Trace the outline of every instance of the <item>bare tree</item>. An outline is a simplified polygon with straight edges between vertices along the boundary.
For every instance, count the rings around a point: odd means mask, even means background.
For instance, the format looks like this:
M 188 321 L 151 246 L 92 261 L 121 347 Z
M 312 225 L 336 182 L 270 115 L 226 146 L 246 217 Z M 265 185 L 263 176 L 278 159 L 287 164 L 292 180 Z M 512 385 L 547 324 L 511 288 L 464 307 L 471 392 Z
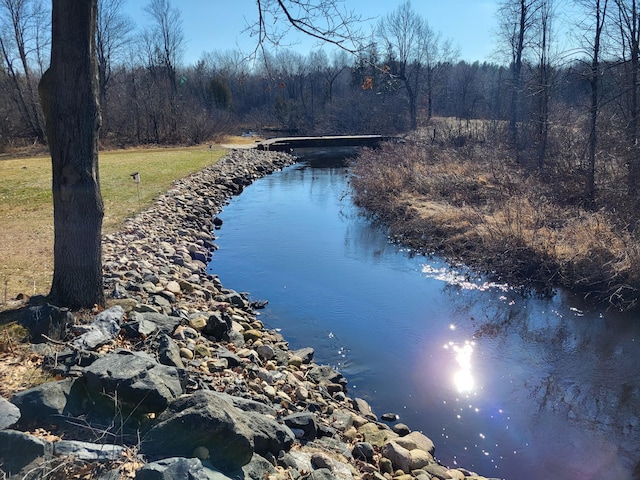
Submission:
M 362 20 L 361 16 L 345 9 L 341 0 L 257 0 L 258 20 L 249 27 L 249 32 L 257 38 L 257 49 L 267 43 L 279 46 L 288 46 L 283 44 L 288 35 L 292 30 L 316 39 L 322 43 L 330 43 L 355 54 L 363 43 L 363 37 L 357 27 Z
M 426 39 L 424 60 L 425 64 L 427 105 L 427 118 L 431 119 L 433 113 L 433 109 L 436 85 L 443 82 L 444 78 L 452 63 L 456 61 L 459 55 L 459 50 L 453 46 L 451 39 L 443 39 L 440 32 L 434 34 L 428 35 Z
M 49 41 L 47 15 L 43 3 L 39 0 L 0 0 L 0 52 L 4 66 L 12 84 L 12 97 L 25 124 L 28 125 L 29 133 L 41 142 L 45 143 L 45 129 L 37 93 L 37 81 L 43 70 L 43 63 L 42 58 L 46 53 Z
M 522 83 L 522 69 L 526 49 L 531 43 L 531 38 L 538 20 L 537 12 L 540 7 L 540 0 L 503 0 L 498 11 L 500 37 L 507 49 L 511 72 L 510 113 L 509 130 L 512 143 L 516 151 L 516 155 L 519 159 L 518 130 L 518 122 L 520 118 Z
M 104 107 L 106 101 L 108 84 L 111 77 L 112 64 L 124 50 L 124 49 L 131 40 L 131 35 L 135 27 L 134 22 L 128 17 L 122 13 L 125 0 L 99 0 L 98 5 L 97 30 L 96 33 L 96 50 L 99 78 L 100 103 Z
M 601 85 L 602 69 L 601 54 L 603 49 L 604 31 L 607 15 L 608 0 L 578 0 L 586 15 L 586 20 L 583 25 L 584 31 L 583 44 L 589 57 L 589 67 L 587 76 L 590 88 L 589 127 L 587 179 L 585 193 L 585 202 L 588 207 L 595 208 L 595 186 L 596 154 L 598 135 L 597 124 L 601 101 Z
M 319 65 L 320 72 L 326 83 L 326 100 L 330 103 L 333 99 L 334 86 L 338 77 L 344 70 L 348 68 L 348 58 L 346 53 L 344 51 L 340 52 L 334 52 L 330 61 L 321 62 Z
M 51 58 L 50 66 L 41 79 L 39 89 L 45 117 L 52 161 L 54 221 L 54 275 L 49 297 L 55 304 L 78 308 L 104 304 L 101 251 L 101 232 L 104 209 L 99 183 L 98 162 L 98 134 L 100 122 L 95 44 L 97 0 L 53 0 Z
M 619 30 L 622 54 L 621 59 L 625 69 L 625 83 L 623 87 L 626 101 L 624 111 L 627 119 L 626 130 L 629 151 L 627 186 L 629 196 L 636 197 L 640 183 L 640 158 L 639 131 L 640 99 L 639 95 L 640 69 L 640 13 L 637 0 L 614 0 L 617 7 L 617 26 Z M 635 200 L 636 205 L 640 205 L 640 200 Z
M 452 94 L 455 116 L 462 120 L 466 120 L 468 125 L 470 120 L 476 116 L 476 109 L 483 100 L 479 78 L 479 66 L 478 62 L 471 64 L 464 62 L 459 62 L 455 68 L 455 74 L 451 80 L 453 95 Z
M 178 101 L 178 68 L 181 63 L 185 48 L 185 43 L 180 12 L 167 0 L 150 0 L 144 9 L 151 21 L 148 27 L 141 36 L 139 47 L 141 54 L 147 56 L 142 61 L 146 63 L 146 70 L 139 70 L 140 80 L 136 85 L 138 98 L 142 100 L 139 105 L 143 116 L 145 136 L 155 143 L 174 143 L 180 141 L 182 129 L 180 105 Z
M 386 50 L 386 62 L 391 76 L 402 84 L 407 94 L 409 106 L 409 113 L 412 129 L 417 128 L 417 114 L 418 100 L 423 88 L 423 71 L 428 45 L 434 35 L 427 22 L 411 8 L 410 0 L 406 0 L 395 10 L 379 21 L 378 26 L 378 34 L 381 39 Z
M 339 77 L 348 67 L 349 54 L 342 50 L 334 49 L 331 59 L 324 50 L 321 49 L 310 52 L 307 58 L 308 70 L 308 78 L 307 87 L 309 100 L 306 103 L 307 108 L 305 112 L 309 126 L 315 130 L 320 126 L 322 131 L 330 130 L 330 126 L 325 123 L 324 125 L 319 125 L 316 120 L 321 119 L 327 107 L 333 101 L 334 87 Z M 319 111 L 320 115 L 316 115 Z
M 554 9 L 553 0 L 540 0 L 540 7 L 538 11 L 539 19 L 539 26 L 538 41 L 536 47 L 538 54 L 538 79 L 535 93 L 538 99 L 537 104 L 537 162 L 539 170 L 543 169 L 547 152 L 549 125 L 549 108 L 551 93 L 552 81 L 551 62 L 550 58 L 552 41 L 552 24 L 554 13 Z
M 247 56 L 237 49 L 220 52 L 213 52 L 205 54 L 203 58 L 208 69 L 212 74 L 225 79 L 231 91 L 231 96 L 234 100 L 234 108 L 239 111 L 244 111 L 260 104 L 261 102 L 249 94 L 250 90 L 251 75 L 249 73 L 251 69 L 246 57 Z
M 152 21 L 150 29 L 145 33 L 150 55 L 150 64 L 156 67 L 161 67 L 165 72 L 172 88 L 172 93 L 177 92 L 177 69 L 182 60 L 185 48 L 185 42 L 180 11 L 171 5 L 170 0 L 151 0 L 144 9 Z
M 264 77 L 268 79 L 270 83 L 269 89 L 273 98 L 273 114 L 278 121 L 282 130 L 293 132 L 300 130 L 307 100 L 305 87 L 308 79 L 309 65 L 306 58 L 302 55 L 292 50 L 280 49 L 273 56 L 263 51 L 262 68 Z

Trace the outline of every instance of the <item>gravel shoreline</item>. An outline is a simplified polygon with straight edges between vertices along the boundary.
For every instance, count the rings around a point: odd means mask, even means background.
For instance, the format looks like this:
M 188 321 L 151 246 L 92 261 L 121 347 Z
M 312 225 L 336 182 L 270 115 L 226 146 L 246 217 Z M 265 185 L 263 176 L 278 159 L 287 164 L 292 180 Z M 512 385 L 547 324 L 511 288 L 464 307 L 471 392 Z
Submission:
M 313 348 L 291 351 L 283 335 L 264 328 L 254 311 L 261 306 L 250 302 L 245 295 L 225 288 L 216 276 L 205 272 L 215 247 L 214 229 L 220 226 L 216 216 L 229 199 L 257 179 L 296 161 L 287 154 L 244 149 L 231 151 L 217 163 L 177 182 L 148 209 L 126 221 L 121 231 L 104 237 L 103 248 L 105 284 L 109 307 L 81 329 L 67 312 L 56 313 L 64 321 L 48 321 L 46 341 L 33 349 L 45 355 L 45 365 L 61 379 L 15 395 L 8 407 L 0 398 L 0 461 L 6 474 L 11 452 L 24 442 L 32 442 L 29 432 L 53 422 L 65 433 L 64 440 L 39 438 L 45 453 L 15 463 L 8 478 L 23 478 L 25 469 L 44 471 L 43 464 L 83 461 L 94 466 L 95 478 L 139 478 L 354 479 L 485 479 L 463 468 L 448 468 L 437 461 L 431 439 L 384 415 L 381 421 L 364 400 L 347 396 L 345 379 L 332 368 L 313 363 Z M 136 424 L 119 430 L 121 441 L 108 443 L 112 457 L 81 456 L 78 451 L 105 451 L 105 443 L 80 434 L 71 441 L 72 431 L 65 426 L 73 412 L 72 398 L 80 405 L 85 423 L 99 417 L 99 399 L 112 401 L 117 393 L 120 418 Z M 54 401 L 43 400 L 54 384 L 64 393 Z M 34 306 L 27 324 L 34 333 L 33 319 L 47 317 Z M 3 420 L 3 411 L 15 412 L 19 419 Z M 74 384 L 84 387 L 75 399 Z M 56 411 L 49 415 L 41 413 L 48 408 Z M 59 340 L 49 341 L 57 331 Z

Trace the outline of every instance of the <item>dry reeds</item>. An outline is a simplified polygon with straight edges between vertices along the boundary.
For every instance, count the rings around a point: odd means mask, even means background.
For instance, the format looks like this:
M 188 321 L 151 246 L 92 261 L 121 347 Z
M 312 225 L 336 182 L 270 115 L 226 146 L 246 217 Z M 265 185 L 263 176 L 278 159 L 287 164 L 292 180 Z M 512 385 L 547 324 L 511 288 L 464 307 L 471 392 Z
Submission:
M 616 218 L 603 210 L 594 212 L 583 209 L 575 202 L 567 201 L 566 192 L 581 186 L 553 183 L 534 172 L 524 170 L 510 160 L 508 154 L 482 144 L 466 145 L 463 149 L 421 141 L 397 145 L 386 145 L 381 150 L 363 152 L 356 163 L 353 182 L 356 203 L 372 212 L 389 227 L 398 241 L 425 252 L 439 251 L 451 260 L 464 262 L 480 271 L 514 283 L 550 292 L 554 286 L 562 286 L 579 292 L 597 302 L 607 302 L 620 310 L 636 307 L 640 286 L 640 244 L 634 234 L 619 226 Z

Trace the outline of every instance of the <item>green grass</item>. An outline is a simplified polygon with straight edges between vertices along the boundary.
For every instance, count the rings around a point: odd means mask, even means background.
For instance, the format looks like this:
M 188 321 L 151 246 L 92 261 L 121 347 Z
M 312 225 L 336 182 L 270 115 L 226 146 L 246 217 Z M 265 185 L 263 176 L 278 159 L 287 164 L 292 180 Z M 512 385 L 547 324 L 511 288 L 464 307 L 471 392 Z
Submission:
M 181 149 L 177 148 L 106 152 L 100 156 L 100 171 L 101 187 L 105 208 L 104 231 L 108 232 L 118 228 L 124 219 L 138 211 L 138 186 L 142 208 L 148 206 L 160 194 L 166 191 L 175 180 L 197 171 L 219 159 L 226 152 L 219 148 L 212 151 L 207 147 Z M 130 175 L 137 171 L 140 176 L 140 182 L 137 186 Z
M 46 294 L 50 285 L 53 266 L 53 212 L 51 194 L 51 165 L 49 157 L 21 157 L 0 160 L 0 304 L 20 293 L 31 294 Z M 186 176 L 216 162 L 225 152 L 223 148 L 205 146 L 196 147 L 140 149 L 101 152 L 99 161 L 101 189 L 105 208 L 103 228 L 105 233 L 116 231 L 124 220 L 139 211 L 138 186 L 141 208 L 149 206 L 158 195 L 166 191 L 175 180 Z M 138 171 L 142 182 L 137 186 L 130 175 Z

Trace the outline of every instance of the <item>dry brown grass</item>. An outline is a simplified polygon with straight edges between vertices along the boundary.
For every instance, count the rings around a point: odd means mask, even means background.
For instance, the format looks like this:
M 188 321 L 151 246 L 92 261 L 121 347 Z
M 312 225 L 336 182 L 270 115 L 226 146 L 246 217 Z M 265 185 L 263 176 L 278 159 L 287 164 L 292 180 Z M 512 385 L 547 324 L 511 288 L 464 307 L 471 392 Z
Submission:
M 0 325 L 0 397 L 9 398 L 15 393 L 51 380 L 50 376 L 41 369 L 42 358 L 32 352 L 28 344 L 24 343 L 24 339 L 28 337 L 28 332 L 14 321 Z
M 224 145 L 228 144 L 237 145 L 251 145 L 263 139 L 261 137 L 253 136 L 225 135 L 220 139 L 218 143 Z
M 511 162 L 507 154 L 498 149 L 478 146 L 454 149 L 423 143 L 388 146 L 379 151 L 365 151 L 360 157 L 354 170 L 354 184 L 357 203 L 373 212 L 389 226 L 398 240 L 414 248 L 427 252 L 438 251 L 453 260 L 464 262 L 484 273 L 489 273 L 511 282 L 536 287 L 547 293 L 554 286 L 564 286 L 578 291 L 599 302 L 604 301 L 622 309 L 635 307 L 640 288 L 640 242 L 629 231 L 618 227 L 615 218 L 601 211 L 593 212 L 574 206 L 554 202 L 555 195 L 552 187 L 535 174 L 522 170 Z
M 0 266 L 0 306 L 21 293 L 26 295 L 46 294 L 51 281 L 53 265 L 53 218 L 51 194 L 51 166 L 49 157 L 17 156 L 0 160 Z M 168 189 L 172 182 L 217 161 L 225 152 L 223 148 L 204 145 L 195 147 L 128 149 L 100 153 L 100 170 L 101 188 L 105 206 L 104 231 L 109 232 L 118 228 L 124 219 L 132 215 L 139 209 L 138 196 L 138 187 L 129 175 L 137 170 L 142 178 L 139 187 L 141 208 L 150 205 L 154 198 Z

